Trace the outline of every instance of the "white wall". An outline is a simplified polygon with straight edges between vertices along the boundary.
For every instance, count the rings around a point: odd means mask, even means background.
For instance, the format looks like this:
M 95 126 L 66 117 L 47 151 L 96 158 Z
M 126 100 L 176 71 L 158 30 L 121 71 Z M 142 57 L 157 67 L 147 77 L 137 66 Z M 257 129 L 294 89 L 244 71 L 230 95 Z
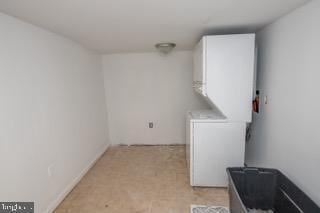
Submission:
M 268 105 L 261 104 L 262 109 L 260 114 L 254 116 L 254 126 L 253 137 L 247 146 L 246 155 L 248 164 L 260 166 L 273 167 L 280 169 L 309 195 L 320 205 L 320 171 L 319 167 L 320 161 L 320 131 L 319 127 L 320 113 L 319 114 L 320 104 L 319 94 L 320 88 L 320 29 L 319 25 L 320 15 L 320 1 L 315 0 L 299 9 L 275 22 L 258 33 L 259 54 L 258 81 L 258 87 L 261 91 L 263 96 L 268 95 Z
M 118 54 L 104 55 L 103 60 L 108 112 L 109 117 L 110 135 L 110 139 L 113 144 L 172 144 L 185 143 L 185 119 L 187 111 L 193 109 L 206 109 L 207 105 L 200 97 L 193 93 L 192 86 L 192 55 L 190 51 L 183 51 L 179 52 L 173 52 L 168 55 L 164 56 L 156 52 L 144 53 Z M 149 130 L 148 125 L 149 121 L 154 122 L 154 128 Z
M 35 201 L 36 212 L 41 213 L 52 207 L 63 192 L 82 171 L 103 151 L 107 144 L 106 121 L 106 113 L 101 61 L 101 57 L 90 52 L 73 42 L 54 34 L 0 13 L 0 151 L 1 173 L 0 182 L 0 201 Z M 47 168 L 52 165 L 52 177 L 48 176 Z

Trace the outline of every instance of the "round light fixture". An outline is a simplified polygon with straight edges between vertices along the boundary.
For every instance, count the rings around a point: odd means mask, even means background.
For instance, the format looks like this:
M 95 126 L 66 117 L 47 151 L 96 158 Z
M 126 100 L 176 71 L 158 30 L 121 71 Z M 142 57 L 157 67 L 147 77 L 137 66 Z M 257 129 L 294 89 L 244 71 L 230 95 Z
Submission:
M 167 54 L 173 50 L 173 48 L 177 45 L 174 43 L 166 42 L 168 43 L 158 43 L 154 46 L 162 53 Z

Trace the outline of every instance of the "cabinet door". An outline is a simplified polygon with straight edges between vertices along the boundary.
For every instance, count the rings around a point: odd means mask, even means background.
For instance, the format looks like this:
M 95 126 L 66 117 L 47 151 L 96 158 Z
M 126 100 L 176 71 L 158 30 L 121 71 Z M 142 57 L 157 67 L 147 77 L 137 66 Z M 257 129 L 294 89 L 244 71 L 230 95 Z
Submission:
M 193 186 L 205 186 L 224 187 L 228 184 L 226 169 L 228 167 L 236 167 L 244 165 L 245 132 L 245 123 L 194 123 L 193 136 Z

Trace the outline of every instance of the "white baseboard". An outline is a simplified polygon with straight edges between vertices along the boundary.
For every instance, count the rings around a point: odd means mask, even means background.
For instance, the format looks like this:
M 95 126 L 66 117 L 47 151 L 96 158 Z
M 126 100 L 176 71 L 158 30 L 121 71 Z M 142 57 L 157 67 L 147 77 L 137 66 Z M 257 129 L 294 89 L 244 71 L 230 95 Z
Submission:
M 112 144 L 115 146 L 183 146 L 187 144 L 184 143 L 153 143 L 155 144 L 147 143 L 132 143 L 128 144 L 124 143 L 121 143 L 117 144 Z
M 64 199 L 79 182 L 83 177 L 92 167 L 98 160 L 106 151 L 109 147 L 109 144 L 106 144 L 102 149 L 102 151 L 97 154 L 94 159 L 90 162 L 88 166 L 82 170 L 80 174 L 67 186 L 65 190 L 60 193 L 58 197 L 50 204 L 45 212 L 48 213 L 52 213 Z

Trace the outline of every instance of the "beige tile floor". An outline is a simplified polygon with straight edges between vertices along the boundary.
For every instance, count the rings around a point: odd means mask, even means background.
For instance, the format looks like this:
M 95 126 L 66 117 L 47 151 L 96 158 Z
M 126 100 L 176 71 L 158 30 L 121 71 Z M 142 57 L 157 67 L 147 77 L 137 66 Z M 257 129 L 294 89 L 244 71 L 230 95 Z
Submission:
M 228 197 L 227 190 L 223 188 L 194 188 L 190 187 L 187 172 L 185 157 L 185 146 L 117 146 L 111 148 L 105 153 L 72 191 L 58 207 L 55 211 L 56 213 L 69 212 L 75 212 L 79 213 L 83 212 L 129 213 L 190 213 L 190 204 L 218 205 L 228 206 Z

